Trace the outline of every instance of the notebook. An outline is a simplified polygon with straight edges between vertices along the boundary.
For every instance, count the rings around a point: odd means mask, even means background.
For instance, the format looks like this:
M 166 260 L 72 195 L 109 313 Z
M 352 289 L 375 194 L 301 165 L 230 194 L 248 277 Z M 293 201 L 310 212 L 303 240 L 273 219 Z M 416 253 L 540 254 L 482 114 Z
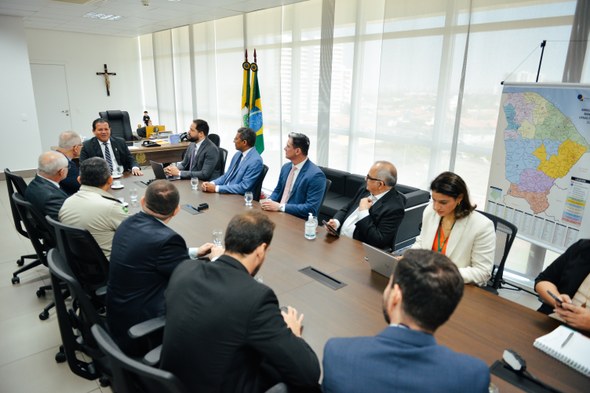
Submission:
M 365 257 L 364 259 L 370 264 L 372 270 L 384 276 L 389 278 L 398 262 L 394 255 L 385 252 L 377 248 L 363 242 Z
M 563 325 L 561 325 L 550 333 L 540 337 L 535 340 L 533 345 L 537 348 L 558 360 L 580 372 L 585 375 L 590 377 L 590 338 Z
M 150 160 L 150 163 L 156 179 L 176 180 L 180 180 L 180 176 L 167 176 L 164 171 L 163 164 L 152 160 Z

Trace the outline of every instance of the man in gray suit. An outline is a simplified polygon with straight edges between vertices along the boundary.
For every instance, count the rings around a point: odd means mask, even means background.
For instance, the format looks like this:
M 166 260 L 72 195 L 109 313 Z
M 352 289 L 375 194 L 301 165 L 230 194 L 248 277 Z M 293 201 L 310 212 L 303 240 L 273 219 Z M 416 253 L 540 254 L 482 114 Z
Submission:
M 207 137 L 209 133 L 209 127 L 206 121 L 199 119 L 195 119 L 191 124 L 189 131 L 187 132 L 188 140 L 192 142 L 187 149 L 183 161 L 177 166 L 171 165 L 165 168 L 166 174 L 183 178 L 187 178 L 198 177 L 200 180 L 207 181 L 218 178 L 221 174 L 220 168 L 217 168 L 219 160 L 219 149 Z

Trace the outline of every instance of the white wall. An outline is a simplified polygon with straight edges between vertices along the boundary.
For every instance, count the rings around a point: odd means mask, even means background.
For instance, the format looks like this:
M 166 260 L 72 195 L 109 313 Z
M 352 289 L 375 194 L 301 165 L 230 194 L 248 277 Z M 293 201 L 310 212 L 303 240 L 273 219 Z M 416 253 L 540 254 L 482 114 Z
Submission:
M 84 136 L 92 136 L 91 122 L 98 117 L 98 111 L 114 109 L 125 110 L 129 112 L 133 129 L 141 121 L 143 109 L 142 102 L 139 55 L 137 39 L 120 37 L 42 30 L 26 29 L 26 36 L 30 62 L 42 64 L 65 64 L 66 78 L 72 125 L 72 129 Z M 95 72 L 102 72 L 105 62 L 108 66 L 109 72 L 116 72 L 116 76 L 110 76 L 110 89 L 111 95 L 107 96 L 103 76 L 97 76 Z
M 13 170 L 18 170 L 36 168 L 37 158 L 41 151 L 40 137 L 31 77 L 25 32 L 23 25 L 22 18 L 0 15 L 0 52 L 2 56 L 0 70 L 0 116 L 2 120 L 2 127 L 0 127 L 0 171 L 7 167 Z

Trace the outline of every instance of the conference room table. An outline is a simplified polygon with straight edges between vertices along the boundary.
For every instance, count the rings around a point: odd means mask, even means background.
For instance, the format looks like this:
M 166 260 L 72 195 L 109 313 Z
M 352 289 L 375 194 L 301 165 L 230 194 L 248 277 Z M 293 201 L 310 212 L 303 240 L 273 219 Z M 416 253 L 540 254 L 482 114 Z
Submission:
M 279 212 L 265 212 L 276 225 L 273 238 L 264 263 L 257 277 L 274 290 L 281 305 L 291 305 L 305 315 L 303 336 L 321 359 L 326 341 L 332 337 L 373 336 L 386 327 L 382 311 L 382 292 L 389 279 L 372 271 L 364 258 L 362 243 L 345 237 L 336 238 L 328 236 L 320 226 L 316 240 L 304 239 L 304 220 Z M 476 356 L 490 366 L 502 357 L 503 350 L 509 348 L 520 354 L 527 362 L 527 370 L 542 381 L 564 392 L 590 392 L 590 379 L 533 347 L 534 340 L 556 328 L 560 324 L 547 316 L 474 286 L 467 285 L 462 299 L 452 317 L 435 334 L 438 343 L 445 345 L 456 351 Z M 252 210 L 262 211 L 258 203 L 254 202 L 252 207 L 245 207 L 243 196 L 192 191 L 188 179 L 173 182 L 180 190 L 180 205 L 208 203 L 209 208 L 194 215 L 183 209 L 168 224 L 185 238 L 188 246 L 196 246 L 212 241 L 212 230 L 225 229 L 230 219 L 236 214 Z M 151 178 L 151 169 L 146 169 L 144 178 L 127 176 L 123 179 L 124 189 L 111 191 L 117 197 L 123 197 L 129 203 L 129 189 L 136 188 L 141 197 L 147 187 L 138 181 Z M 343 287 L 334 289 L 298 271 L 309 266 L 339 282 Z M 514 386 L 493 375 L 492 380 L 501 392 L 521 391 Z M 139 206 L 130 206 L 130 214 L 139 211 Z

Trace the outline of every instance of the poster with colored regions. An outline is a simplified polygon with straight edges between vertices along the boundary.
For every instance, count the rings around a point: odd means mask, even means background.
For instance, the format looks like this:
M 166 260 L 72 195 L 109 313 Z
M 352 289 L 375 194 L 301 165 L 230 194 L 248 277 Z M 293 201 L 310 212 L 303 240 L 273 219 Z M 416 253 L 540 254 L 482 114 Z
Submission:
M 511 84 L 504 85 L 492 158 L 486 207 L 486 211 L 508 220 L 518 227 L 518 236 L 535 244 L 560 252 L 580 238 L 590 238 L 590 86 L 574 85 Z

